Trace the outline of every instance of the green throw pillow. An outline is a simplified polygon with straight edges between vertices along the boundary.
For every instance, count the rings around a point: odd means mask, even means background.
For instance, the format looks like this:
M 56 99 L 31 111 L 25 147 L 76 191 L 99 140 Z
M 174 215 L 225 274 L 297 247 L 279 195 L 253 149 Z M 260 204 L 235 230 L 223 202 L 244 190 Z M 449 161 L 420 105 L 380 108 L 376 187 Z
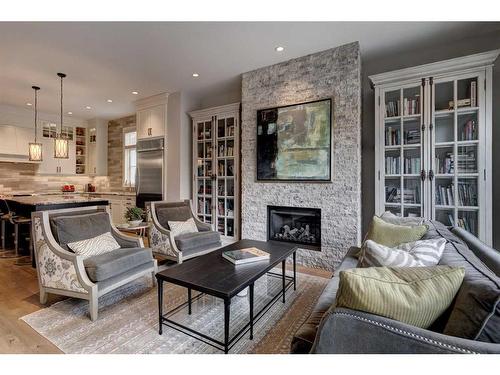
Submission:
M 379 244 L 390 247 L 395 247 L 403 243 L 413 242 L 421 239 L 428 229 L 426 225 L 407 226 L 388 223 L 376 216 L 374 216 L 365 240 L 371 240 Z
M 382 316 L 415 326 L 423 328 L 427 328 L 449 307 L 460 287 L 465 273 L 464 268 L 447 266 L 435 266 L 431 267 L 393 268 L 384 267 L 358 268 L 341 271 L 339 275 L 340 279 L 336 302 L 336 307 L 342 307 L 366 312 Z

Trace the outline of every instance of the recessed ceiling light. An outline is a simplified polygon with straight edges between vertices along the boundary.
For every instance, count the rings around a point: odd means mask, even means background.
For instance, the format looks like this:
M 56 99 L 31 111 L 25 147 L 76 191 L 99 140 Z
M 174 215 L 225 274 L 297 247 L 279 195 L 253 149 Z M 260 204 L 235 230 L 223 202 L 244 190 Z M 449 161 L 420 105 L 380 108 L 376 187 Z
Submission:
M 197 73 L 193 73 L 192 76 L 196 78 L 197 77 L 199 77 L 199 74 Z
M 138 95 L 139 93 L 136 91 L 132 91 L 133 96 L 134 95 Z
M 88 110 L 89 110 L 93 107 L 89 106 L 84 107 Z
M 284 51 L 284 47 L 280 46 L 278 46 L 274 49 L 278 52 L 280 52 Z
M 107 99 L 107 100 L 108 103 L 112 103 L 114 101 L 111 99 Z
M 69 115 L 72 115 L 74 113 L 70 111 L 66 113 Z
M 32 103 L 27 102 L 26 105 L 28 106 L 32 106 Z

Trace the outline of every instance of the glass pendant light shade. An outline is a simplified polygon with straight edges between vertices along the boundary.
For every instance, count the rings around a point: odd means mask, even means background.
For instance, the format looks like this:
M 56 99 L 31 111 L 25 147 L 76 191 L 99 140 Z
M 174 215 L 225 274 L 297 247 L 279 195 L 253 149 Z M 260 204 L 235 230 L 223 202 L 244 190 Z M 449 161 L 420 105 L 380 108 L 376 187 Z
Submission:
M 54 157 L 60 159 L 68 159 L 69 157 L 69 144 L 68 139 L 67 139 L 59 133 L 54 140 Z
M 40 162 L 43 160 L 42 155 L 42 145 L 43 144 L 39 143 L 30 142 L 29 145 L 29 160 L 32 161 Z
M 69 143 L 67 138 L 63 134 L 63 79 L 67 75 L 63 73 L 56 73 L 60 78 L 61 95 L 60 100 L 60 133 L 56 135 L 56 137 L 54 140 L 54 158 L 61 159 L 69 159 Z
M 34 117 L 35 127 L 35 137 L 34 142 L 30 142 L 29 145 L 29 160 L 32 161 L 37 162 L 41 162 L 42 160 L 42 144 L 37 142 L 37 114 L 38 116 L 37 109 L 37 94 L 39 89 L 40 91 L 40 87 L 34 86 L 31 87 L 34 89 L 35 95 Z

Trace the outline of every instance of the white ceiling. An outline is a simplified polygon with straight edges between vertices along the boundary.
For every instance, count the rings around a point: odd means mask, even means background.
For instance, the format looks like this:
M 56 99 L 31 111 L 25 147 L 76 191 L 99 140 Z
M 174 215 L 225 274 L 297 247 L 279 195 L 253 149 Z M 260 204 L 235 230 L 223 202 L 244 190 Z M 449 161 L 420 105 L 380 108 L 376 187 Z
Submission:
M 163 92 L 185 91 L 199 98 L 239 90 L 241 73 L 272 64 L 355 41 L 360 41 L 363 59 L 370 59 L 406 46 L 446 43 L 469 36 L 500 30 L 500 23 L 435 22 L 431 23 L 414 22 L 408 23 L 392 22 L 291 22 L 247 23 L 159 22 L 155 23 L 123 22 L 83 23 L 4 23 L 0 24 L 0 103 L 22 106 L 32 101 L 32 84 L 41 86 L 39 101 L 41 111 L 55 113 L 59 112 L 59 83 L 56 72 L 65 72 L 68 76 L 65 82 L 65 112 L 72 111 L 73 115 L 87 119 L 95 117 L 115 118 L 132 113 L 134 100 Z M 278 45 L 286 47 L 284 52 L 278 53 L 273 49 Z M 191 76 L 194 71 L 201 75 L 196 79 Z M 135 96 L 130 93 L 136 89 L 140 94 Z M 114 103 L 107 103 L 106 99 L 112 99 Z M 88 104 L 92 109 L 84 109 Z

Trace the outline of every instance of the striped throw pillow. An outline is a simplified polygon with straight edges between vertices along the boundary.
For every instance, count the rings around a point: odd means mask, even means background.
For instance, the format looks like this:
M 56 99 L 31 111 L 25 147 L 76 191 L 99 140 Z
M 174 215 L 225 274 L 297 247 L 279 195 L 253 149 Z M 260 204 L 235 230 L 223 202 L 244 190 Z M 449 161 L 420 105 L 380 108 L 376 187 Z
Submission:
M 341 271 L 339 275 L 339 287 L 336 300 L 336 307 L 343 307 L 382 316 L 415 326 L 427 329 L 451 304 L 462 283 L 465 272 L 463 267 L 440 266 L 433 267 L 397 268 L 379 267 L 357 268 Z
M 365 242 L 361 251 L 359 267 L 378 267 L 382 266 L 393 267 L 416 267 L 433 266 L 438 264 L 444 251 L 446 241 L 443 237 L 438 239 L 421 240 L 402 244 L 394 248 L 388 247 L 369 240 Z
M 92 238 L 71 243 L 66 244 L 75 254 L 83 256 L 85 258 L 110 252 L 116 250 L 120 248 L 120 246 L 109 231 L 105 233 L 100 235 Z

